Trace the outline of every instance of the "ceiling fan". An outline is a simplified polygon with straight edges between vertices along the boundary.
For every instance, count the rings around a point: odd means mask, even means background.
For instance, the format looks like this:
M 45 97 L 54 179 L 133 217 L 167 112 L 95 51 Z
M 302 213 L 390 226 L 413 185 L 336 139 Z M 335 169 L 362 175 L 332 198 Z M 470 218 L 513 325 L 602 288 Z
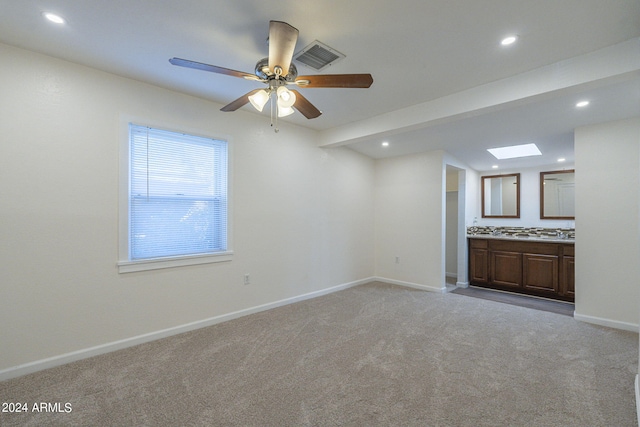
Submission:
M 267 85 L 267 89 L 256 89 L 244 95 L 225 106 L 220 110 L 226 112 L 235 111 L 249 102 L 260 112 L 269 100 L 274 99 L 272 103 L 272 124 L 273 126 L 274 106 L 276 119 L 293 113 L 293 109 L 297 110 L 308 119 L 316 118 L 322 114 L 315 106 L 296 90 L 288 89 L 287 86 L 296 86 L 302 88 L 369 88 L 373 82 L 371 74 L 342 74 L 310 75 L 298 76 L 297 70 L 292 60 L 299 32 L 296 28 L 284 22 L 271 20 L 269 28 L 269 56 L 258 61 L 253 74 L 179 58 L 172 58 L 168 61 L 174 65 L 222 74 L 257 81 Z

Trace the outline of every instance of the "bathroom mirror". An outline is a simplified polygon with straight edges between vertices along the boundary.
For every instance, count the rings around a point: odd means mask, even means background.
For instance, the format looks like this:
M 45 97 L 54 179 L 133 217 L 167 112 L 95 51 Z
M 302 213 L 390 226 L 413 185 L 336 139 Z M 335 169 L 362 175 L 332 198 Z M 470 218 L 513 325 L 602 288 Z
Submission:
M 520 174 L 514 174 L 490 176 L 483 176 L 481 182 L 482 218 L 520 218 L 520 188 L 519 186 Z
M 565 170 L 561 171 L 540 172 L 540 219 L 575 219 L 575 170 Z

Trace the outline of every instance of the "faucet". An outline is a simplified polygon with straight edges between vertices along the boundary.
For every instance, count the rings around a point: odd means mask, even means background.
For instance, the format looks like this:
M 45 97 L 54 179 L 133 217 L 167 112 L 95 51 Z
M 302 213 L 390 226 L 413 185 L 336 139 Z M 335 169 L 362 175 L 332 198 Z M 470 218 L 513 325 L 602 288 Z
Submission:
M 476 235 L 478 231 L 478 225 L 477 227 L 478 220 L 477 222 L 477 217 L 474 217 L 473 224 L 473 226 L 468 228 L 470 229 L 469 230 L 470 234 L 475 235 Z

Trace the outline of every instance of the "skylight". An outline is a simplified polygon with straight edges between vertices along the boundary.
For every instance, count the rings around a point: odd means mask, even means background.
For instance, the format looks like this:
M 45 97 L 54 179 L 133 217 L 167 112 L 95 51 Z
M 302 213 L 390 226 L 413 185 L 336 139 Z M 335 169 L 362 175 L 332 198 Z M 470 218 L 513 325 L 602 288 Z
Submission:
M 538 155 L 542 154 L 538 148 L 534 143 L 521 145 L 495 148 L 487 149 L 491 154 L 498 159 L 507 159 L 525 157 Z

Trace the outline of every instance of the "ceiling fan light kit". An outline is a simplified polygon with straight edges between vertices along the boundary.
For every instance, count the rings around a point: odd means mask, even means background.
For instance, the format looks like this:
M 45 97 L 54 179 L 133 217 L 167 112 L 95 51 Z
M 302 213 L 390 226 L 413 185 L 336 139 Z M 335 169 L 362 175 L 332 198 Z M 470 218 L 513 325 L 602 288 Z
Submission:
M 344 74 L 299 76 L 296 68 L 292 61 L 299 31 L 289 24 L 279 21 L 270 21 L 269 32 L 269 56 L 260 60 L 256 63 L 254 74 L 234 70 L 179 58 L 172 58 L 168 61 L 174 65 L 258 81 L 267 85 L 267 89 L 256 89 L 246 94 L 226 105 L 220 110 L 226 112 L 234 111 L 249 103 L 261 113 L 266 103 L 273 98 L 271 105 L 271 124 L 273 127 L 275 118 L 275 131 L 278 132 L 277 118 L 293 114 L 294 109 L 298 111 L 309 120 L 318 117 L 323 113 L 296 90 L 287 89 L 286 85 L 293 85 L 303 88 L 369 88 L 373 82 L 371 74 Z M 307 52 L 307 47 L 302 52 Z
M 289 107 L 278 107 L 278 117 L 285 117 L 290 115 L 294 113 L 294 112 L 293 108 Z
M 270 100 L 269 93 L 265 90 L 260 90 L 252 95 L 248 96 L 248 99 L 255 109 L 262 113 L 265 104 Z
M 284 86 L 280 86 L 277 90 L 278 106 L 282 108 L 287 108 L 291 107 L 295 104 L 296 98 L 295 93 L 290 91 Z

